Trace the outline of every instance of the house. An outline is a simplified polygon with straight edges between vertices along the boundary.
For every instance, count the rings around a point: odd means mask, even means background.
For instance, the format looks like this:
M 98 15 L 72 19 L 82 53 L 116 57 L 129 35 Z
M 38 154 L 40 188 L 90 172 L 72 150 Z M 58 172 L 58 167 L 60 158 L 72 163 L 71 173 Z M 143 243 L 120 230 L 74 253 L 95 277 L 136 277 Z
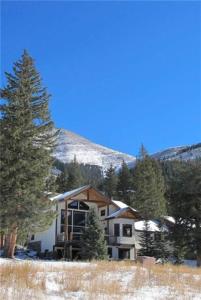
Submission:
M 29 247 L 43 253 L 50 252 L 56 253 L 58 257 L 66 257 L 69 259 L 74 259 L 79 257 L 79 251 L 80 247 L 79 243 L 80 237 L 83 231 L 87 226 L 87 217 L 90 209 L 94 208 L 99 217 L 105 233 L 105 237 L 107 242 L 108 254 L 111 259 L 128 259 L 135 260 L 137 255 L 136 242 L 135 222 L 141 219 L 139 212 L 120 201 L 111 200 L 101 193 L 89 185 L 87 185 L 50 198 L 53 204 L 53 210 L 56 210 L 57 216 L 48 230 L 31 235 L 29 241 Z

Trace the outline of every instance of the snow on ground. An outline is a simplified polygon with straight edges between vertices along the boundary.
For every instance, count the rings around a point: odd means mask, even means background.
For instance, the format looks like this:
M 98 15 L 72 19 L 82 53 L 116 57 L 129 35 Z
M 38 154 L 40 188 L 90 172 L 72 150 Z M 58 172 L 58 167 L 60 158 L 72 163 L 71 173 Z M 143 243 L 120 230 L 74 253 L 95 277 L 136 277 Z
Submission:
M 80 262 L 46 261 L 38 260 L 30 261 L 26 261 L 19 259 L 12 260 L 0 258 L 0 299 L 5 300 L 43 299 L 46 300 L 63 300 L 67 299 L 71 300 L 105 300 L 109 299 L 124 300 L 158 300 L 171 299 L 186 300 L 190 299 L 195 300 L 201 299 L 201 269 L 185 267 L 182 272 L 172 266 L 167 267 L 163 266 L 152 266 L 148 268 L 143 267 L 130 262 Z

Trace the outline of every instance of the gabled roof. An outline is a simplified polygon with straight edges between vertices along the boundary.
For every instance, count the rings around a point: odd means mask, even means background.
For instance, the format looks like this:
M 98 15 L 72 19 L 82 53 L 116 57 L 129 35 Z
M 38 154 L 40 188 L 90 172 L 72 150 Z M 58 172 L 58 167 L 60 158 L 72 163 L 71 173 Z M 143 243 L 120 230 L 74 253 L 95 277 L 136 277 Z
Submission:
M 90 185 L 86 185 L 70 191 L 68 191 L 66 192 L 50 198 L 50 200 L 55 201 L 73 200 L 88 201 L 93 202 L 97 202 L 98 205 L 101 206 L 107 205 L 111 203 L 111 200 L 105 196 L 100 192 L 94 188 Z M 75 197 L 78 196 L 78 197 L 76 200 Z
M 69 191 L 66 192 L 50 198 L 50 200 L 56 201 L 63 200 L 66 198 L 69 198 L 78 194 L 88 189 L 89 187 L 90 189 L 90 185 L 85 185 L 87 186 L 83 186 L 73 190 Z
M 121 201 L 113 200 L 112 199 L 112 203 L 116 205 L 114 206 L 116 206 L 121 209 L 124 208 L 128 207 L 128 205 Z
M 128 206 L 123 208 L 122 208 L 106 217 L 106 219 L 121 218 L 128 218 L 137 219 L 141 219 L 140 214 L 134 209 Z

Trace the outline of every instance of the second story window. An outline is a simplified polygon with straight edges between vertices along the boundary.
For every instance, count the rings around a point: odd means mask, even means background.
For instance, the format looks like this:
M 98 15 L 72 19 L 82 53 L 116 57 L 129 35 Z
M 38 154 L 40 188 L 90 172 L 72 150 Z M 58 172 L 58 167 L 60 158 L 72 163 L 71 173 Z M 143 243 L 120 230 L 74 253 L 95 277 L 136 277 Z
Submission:
M 114 236 L 120 236 L 120 228 L 119 224 L 114 224 Z
M 105 216 L 105 209 L 104 209 L 102 210 L 101 211 L 101 216 Z
M 132 237 L 132 225 L 128 224 L 124 224 L 123 227 L 123 236 L 126 237 Z

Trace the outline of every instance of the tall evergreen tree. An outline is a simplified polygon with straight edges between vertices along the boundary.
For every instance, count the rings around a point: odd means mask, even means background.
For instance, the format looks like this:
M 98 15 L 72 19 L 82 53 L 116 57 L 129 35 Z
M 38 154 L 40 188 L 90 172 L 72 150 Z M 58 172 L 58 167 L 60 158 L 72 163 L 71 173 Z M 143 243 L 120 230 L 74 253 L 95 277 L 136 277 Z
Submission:
M 26 228 L 34 231 L 40 228 L 44 228 L 50 224 L 54 215 L 50 209 L 50 204 L 48 200 L 44 198 L 44 194 L 46 179 L 49 175 L 52 161 L 51 154 L 54 144 L 55 132 L 48 108 L 49 98 L 50 97 L 45 88 L 42 87 L 41 79 L 39 74 L 36 70 L 33 60 L 25 50 L 21 58 L 13 65 L 13 74 L 6 73 L 7 82 L 7 86 L 1 89 L 1 97 L 3 100 L 1 106 L 1 118 L 0 122 L 1 130 L 1 150 L 0 179 L 1 183 L 0 196 L 0 214 L 1 226 L 6 234 L 5 256 L 9 257 L 13 257 L 17 235 L 20 230 Z
M 104 231 L 99 220 L 97 215 L 94 209 L 93 209 L 89 211 L 88 222 L 87 228 L 81 237 L 81 249 L 80 254 L 82 259 L 89 260 L 95 259 L 100 260 L 106 259 L 107 257 L 107 249 L 106 242 L 104 238 Z
M 82 184 L 83 186 L 83 180 L 81 172 L 80 166 L 76 159 L 76 156 L 75 156 L 73 161 L 69 164 L 68 169 L 68 179 L 67 183 L 66 190 L 72 190 L 81 186 Z
M 150 232 L 149 224 L 147 220 L 146 219 L 144 229 L 140 234 L 139 238 L 139 243 L 141 247 L 138 252 L 139 255 L 146 256 L 154 256 L 154 239 L 151 233 Z
M 57 176 L 56 181 L 57 192 L 59 193 L 63 193 L 67 191 L 68 185 L 68 174 L 66 170 L 65 168 L 63 172 L 61 170 L 61 173 Z
M 164 195 L 165 193 L 165 188 L 164 179 L 160 165 L 157 161 L 149 156 L 143 147 L 140 153 L 140 157 L 137 161 L 133 173 L 133 180 L 134 196 L 132 200 L 132 206 L 140 211 L 143 215 L 146 220 L 155 218 L 159 218 L 166 213 L 166 203 Z
M 117 183 L 117 176 L 115 170 L 115 169 L 111 164 L 110 166 L 106 171 L 105 177 L 104 180 L 104 185 L 103 183 L 104 190 L 107 196 L 111 198 L 112 197 L 116 195 Z
M 118 174 L 118 178 L 117 189 L 118 198 L 129 205 L 131 204 L 131 198 L 132 192 L 131 188 L 132 184 L 132 180 L 131 173 L 125 161 L 123 161 L 122 164 L 121 168 Z
M 201 160 L 197 160 L 193 161 L 176 163 L 171 163 L 172 170 L 171 175 L 169 178 L 169 190 L 168 192 L 170 205 L 172 214 L 176 221 L 175 227 L 173 229 L 173 236 L 175 243 L 175 250 L 177 250 L 177 254 L 184 255 L 188 252 L 194 253 L 197 258 L 197 265 L 201 267 Z

